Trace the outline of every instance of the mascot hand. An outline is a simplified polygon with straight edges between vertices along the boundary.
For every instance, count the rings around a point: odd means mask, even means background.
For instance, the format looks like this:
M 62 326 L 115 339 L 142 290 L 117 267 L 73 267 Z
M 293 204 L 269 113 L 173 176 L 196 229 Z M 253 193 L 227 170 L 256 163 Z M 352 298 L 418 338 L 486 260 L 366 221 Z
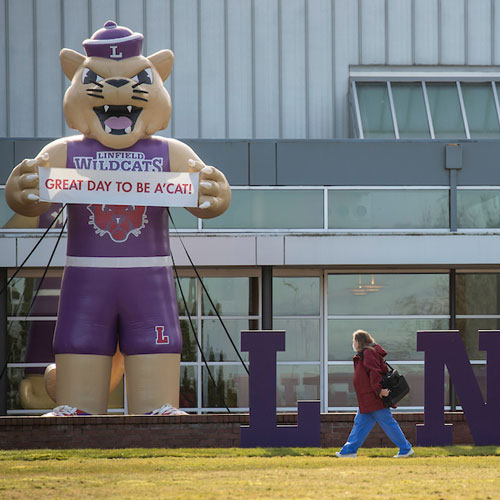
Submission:
M 47 152 L 34 159 L 26 159 L 16 166 L 9 178 L 6 185 L 6 199 L 8 204 L 15 212 L 25 216 L 34 217 L 43 213 L 50 207 L 50 203 L 40 202 L 39 195 L 39 185 L 38 166 L 49 166 L 49 156 Z
M 53 407 L 55 400 L 51 399 L 45 388 L 44 379 L 43 375 L 32 374 L 28 375 L 20 382 L 19 391 L 22 407 L 26 409 L 45 409 Z
M 230 187 L 223 173 L 212 166 L 207 166 L 199 160 L 188 159 L 189 172 L 200 172 L 199 183 L 199 197 L 197 209 L 190 209 L 190 212 L 200 218 L 206 219 L 215 217 L 223 213 L 229 206 L 231 199 L 231 192 Z

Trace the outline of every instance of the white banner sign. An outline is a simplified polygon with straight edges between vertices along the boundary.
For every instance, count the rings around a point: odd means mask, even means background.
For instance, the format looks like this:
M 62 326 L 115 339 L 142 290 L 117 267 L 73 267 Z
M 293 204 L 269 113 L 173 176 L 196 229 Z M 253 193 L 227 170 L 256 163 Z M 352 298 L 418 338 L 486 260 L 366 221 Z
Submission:
M 40 189 L 40 199 L 44 201 L 61 203 L 123 205 L 155 206 L 172 207 L 196 207 L 198 203 L 198 191 L 199 173 L 153 172 L 116 172 L 76 169 L 39 167 Z

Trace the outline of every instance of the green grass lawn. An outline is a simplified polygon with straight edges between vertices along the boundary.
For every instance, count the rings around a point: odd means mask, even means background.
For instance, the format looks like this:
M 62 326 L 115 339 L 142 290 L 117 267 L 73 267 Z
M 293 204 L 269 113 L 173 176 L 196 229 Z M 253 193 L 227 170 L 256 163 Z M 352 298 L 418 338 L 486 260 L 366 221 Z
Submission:
M 333 449 L 310 448 L 260 449 L 145 449 L 108 450 L 48 450 L 0 451 L 0 499 L 79 498 L 105 499 L 109 498 L 186 499 L 330 499 L 334 498 L 351 499 L 385 498 L 390 499 L 500 499 L 500 447 L 455 446 L 434 448 L 415 448 L 416 455 L 408 459 L 392 459 L 395 449 L 361 449 L 357 459 L 335 459 Z

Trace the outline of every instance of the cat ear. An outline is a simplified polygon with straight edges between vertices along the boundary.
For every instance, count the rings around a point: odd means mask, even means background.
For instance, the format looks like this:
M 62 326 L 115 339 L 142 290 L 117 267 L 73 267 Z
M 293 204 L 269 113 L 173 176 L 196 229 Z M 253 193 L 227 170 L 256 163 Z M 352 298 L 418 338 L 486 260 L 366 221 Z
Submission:
M 75 51 L 70 49 L 65 48 L 60 51 L 60 60 L 63 71 L 67 78 L 71 81 L 78 68 L 80 67 L 85 59 L 85 56 Z
M 174 59 L 174 55 L 172 51 L 167 49 L 155 53 L 147 58 L 153 65 L 159 73 L 163 81 L 167 79 L 171 72 L 173 65 Z

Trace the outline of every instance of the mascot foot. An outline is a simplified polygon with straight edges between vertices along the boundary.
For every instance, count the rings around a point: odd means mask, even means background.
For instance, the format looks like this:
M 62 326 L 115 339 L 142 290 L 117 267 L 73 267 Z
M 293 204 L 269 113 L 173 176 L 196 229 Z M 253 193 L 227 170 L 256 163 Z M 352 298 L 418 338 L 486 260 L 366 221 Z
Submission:
M 167 403 L 161 407 L 157 409 L 150 412 L 146 413 L 146 415 L 162 416 L 178 416 L 187 415 L 189 414 Z
M 50 412 L 43 415 L 44 417 L 67 416 L 81 416 L 90 415 L 90 414 L 82 411 L 74 407 L 67 405 L 62 405 L 55 408 Z

